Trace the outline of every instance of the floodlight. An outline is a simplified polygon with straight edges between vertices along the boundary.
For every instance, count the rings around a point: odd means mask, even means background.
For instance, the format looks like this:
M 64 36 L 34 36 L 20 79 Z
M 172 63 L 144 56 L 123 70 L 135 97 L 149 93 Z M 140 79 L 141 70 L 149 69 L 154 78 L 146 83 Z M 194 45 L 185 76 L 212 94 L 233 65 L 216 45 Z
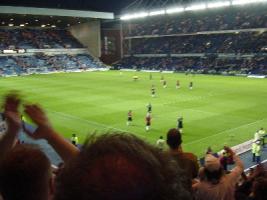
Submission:
M 55 25 L 50 26 L 53 28 L 54 28 L 57 26 Z
M 163 15 L 165 14 L 165 10 L 159 10 L 157 11 L 153 11 L 149 12 L 149 16 Z
M 253 3 L 267 2 L 267 0 L 233 0 L 232 3 L 232 5 L 243 5 Z
M 207 8 L 213 8 L 226 7 L 231 5 L 230 1 L 221 1 L 223 2 L 219 2 L 209 3 L 207 4 Z
M 43 24 L 42 26 L 41 24 L 41 27 L 45 27 L 47 26 Z
M 20 24 L 20 27 L 24 27 L 25 25 L 24 24 Z
M 9 27 L 10 25 L 10 27 L 15 25 L 13 24 L 8 24 Z
M 175 13 L 179 13 L 184 11 L 184 8 L 182 7 L 177 7 L 173 8 L 170 8 L 166 10 L 166 13 L 169 14 Z
M 188 11 L 201 10 L 206 9 L 206 4 L 195 4 L 197 5 L 192 5 L 188 7 L 185 8 L 186 11 Z
M 140 18 L 147 17 L 149 14 L 146 12 L 142 12 L 138 13 L 130 14 L 125 15 L 120 18 L 122 20 L 127 20 Z

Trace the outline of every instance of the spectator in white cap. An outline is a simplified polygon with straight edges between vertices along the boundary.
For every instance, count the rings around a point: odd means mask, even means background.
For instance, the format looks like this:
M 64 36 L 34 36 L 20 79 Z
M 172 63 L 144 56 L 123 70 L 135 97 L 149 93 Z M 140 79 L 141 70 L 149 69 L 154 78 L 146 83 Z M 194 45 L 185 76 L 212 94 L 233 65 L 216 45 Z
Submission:
M 196 200 L 233 200 L 235 199 L 234 195 L 235 187 L 239 177 L 243 171 L 244 167 L 242 162 L 240 158 L 228 147 L 226 147 L 228 151 L 230 151 L 233 155 L 234 160 L 236 165 L 233 169 L 229 174 L 225 174 L 219 159 L 208 153 L 205 158 L 205 163 L 204 167 L 200 170 L 201 174 L 201 178 L 199 182 L 193 185 L 196 195 Z

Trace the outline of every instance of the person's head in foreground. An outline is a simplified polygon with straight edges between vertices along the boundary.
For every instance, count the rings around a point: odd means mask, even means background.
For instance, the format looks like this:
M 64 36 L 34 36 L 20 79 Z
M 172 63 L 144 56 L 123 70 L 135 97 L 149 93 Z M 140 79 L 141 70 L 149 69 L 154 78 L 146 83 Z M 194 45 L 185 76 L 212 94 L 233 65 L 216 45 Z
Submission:
M 52 186 L 52 174 L 49 161 L 45 154 L 41 150 L 34 146 L 24 145 L 17 145 L 6 155 L 2 162 L 0 166 L 0 192 L 5 200 L 46 200 L 50 199 L 53 191 Z
M 185 190 L 183 184 L 184 178 L 179 169 L 176 163 L 171 160 L 169 156 L 162 153 L 161 151 L 138 138 L 132 135 L 115 133 L 116 134 L 105 134 L 97 137 L 92 135 L 85 144 L 79 155 L 68 163 L 67 163 L 57 179 L 56 184 L 56 189 L 55 200 L 71 200 L 75 199 L 80 200 L 184 200 L 191 199 L 189 192 Z
M 221 178 L 224 174 L 224 172 L 219 159 L 214 156 L 211 154 L 207 154 L 205 158 L 204 173 L 207 181 L 213 184 L 218 184 Z

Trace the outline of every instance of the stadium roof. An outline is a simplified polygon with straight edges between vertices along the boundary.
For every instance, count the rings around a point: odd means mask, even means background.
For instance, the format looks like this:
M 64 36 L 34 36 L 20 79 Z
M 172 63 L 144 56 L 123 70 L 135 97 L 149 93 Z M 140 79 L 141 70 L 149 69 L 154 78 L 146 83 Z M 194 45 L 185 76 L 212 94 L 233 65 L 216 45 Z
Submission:
M 0 5 L 13 6 L 37 7 L 40 8 L 57 8 L 62 9 L 83 10 L 89 10 L 96 11 L 113 12 L 118 13 L 121 9 L 125 7 L 134 1 L 135 0 L 40 0 L 42 1 L 34 0 L 0 0 Z
M 87 11 L 75 10 L 58 9 L 44 8 L 24 7 L 4 6 L 0 6 L 0 26 L 13 26 L 42 27 L 56 27 L 63 28 L 83 23 L 97 19 L 113 19 L 115 14 L 108 12 Z
M 42 8 L 24 7 L 4 6 L 0 6 L 0 13 L 3 14 L 14 14 L 33 15 L 53 16 L 70 17 L 90 18 L 109 19 L 113 19 L 114 17 L 113 13 L 104 12 L 86 11 L 74 10 L 58 9 Z

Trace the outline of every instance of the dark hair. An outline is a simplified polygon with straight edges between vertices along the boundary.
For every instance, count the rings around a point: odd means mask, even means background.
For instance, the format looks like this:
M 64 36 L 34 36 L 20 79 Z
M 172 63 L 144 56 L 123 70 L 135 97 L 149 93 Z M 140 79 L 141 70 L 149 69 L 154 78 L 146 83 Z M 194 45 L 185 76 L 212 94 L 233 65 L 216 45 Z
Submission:
M 262 200 L 266 199 L 267 193 L 267 179 L 264 177 L 260 177 L 256 179 L 253 184 L 253 188 L 252 191 L 253 189 L 254 199 L 257 200 Z
M 204 173 L 207 181 L 213 184 L 218 184 L 221 178 L 224 174 L 224 172 L 223 168 L 218 169 L 220 170 L 212 171 L 207 170 L 209 169 L 204 168 Z
M 182 142 L 181 135 L 178 129 L 173 129 L 175 128 L 171 129 L 170 129 L 167 134 L 167 142 L 168 146 L 172 149 L 174 149 L 178 148 L 181 144 Z
M 184 188 L 183 184 L 186 179 L 182 174 L 176 163 L 167 155 L 133 135 L 116 133 L 97 136 L 91 136 L 84 145 L 79 155 L 66 164 L 56 181 L 56 189 L 55 200 L 71 200 L 75 199 L 84 200 L 158 200 L 165 200 L 169 199 L 176 200 L 184 200 L 191 199 L 189 192 Z
M 48 198 L 49 183 L 51 176 L 50 163 L 48 159 L 44 153 L 40 150 L 34 146 L 24 145 L 18 145 L 7 154 L 3 160 L 0 169 L 0 192 L 4 199 L 11 200 L 19 200 L 23 199 L 32 200 L 44 200 Z

